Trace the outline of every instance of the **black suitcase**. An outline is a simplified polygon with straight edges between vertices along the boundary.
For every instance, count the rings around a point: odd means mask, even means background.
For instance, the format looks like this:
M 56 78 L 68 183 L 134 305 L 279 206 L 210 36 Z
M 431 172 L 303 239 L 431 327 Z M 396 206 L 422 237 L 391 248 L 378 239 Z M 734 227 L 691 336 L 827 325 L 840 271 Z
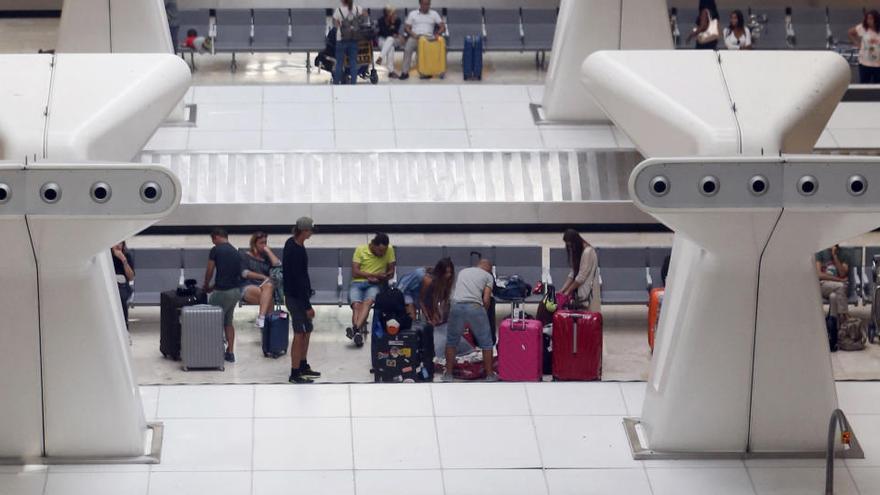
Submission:
M 373 333 L 371 340 L 371 358 L 374 377 L 374 382 L 396 383 L 417 381 L 421 365 L 420 354 L 421 340 L 420 333 L 414 330 L 401 330 L 395 335 L 388 334 L 381 323 L 375 321 L 373 327 Z
M 433 326 L 419 322 L 413 324 L 413 328 L 419 336 L 419 356 L 421 364 L 417 379 L 420 381 L 429 382 L 433 381 L 434 375 L 434 360 L 435 356 L 434 333 Z
M 160 294 L 160 351 L 164 357 L 179 361 L 181 352 L 181 322 L 180 317 L 182 307 L 200 304 L 207 304 L 207 295 L 203 290 L 197 289 L 194 294 L 186 295 L 178 295 L 178 290 L 165 291 Z

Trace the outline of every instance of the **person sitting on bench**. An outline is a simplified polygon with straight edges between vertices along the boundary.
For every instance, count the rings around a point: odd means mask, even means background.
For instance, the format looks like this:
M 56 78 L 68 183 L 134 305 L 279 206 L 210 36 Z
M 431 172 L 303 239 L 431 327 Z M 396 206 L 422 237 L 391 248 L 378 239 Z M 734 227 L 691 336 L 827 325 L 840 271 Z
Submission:
M 848 254 L 837 245 L 816 254 L 816 266 L 818 274 L 821 295 L 829 300 L 829 315 L 838 318 L 838 323 L 842 323 L 846 320 L 848 313 L 848 282 L 849 271 L 852 264 Z
M 404 80 L 408 79 L 413 57 L 418 49 L 418 42 L 421 37 L 433 37 L 442 36 L 446 29 L 445 23 L 439 13 L 435 10 L 431 9 L 431 0 L 419 0 L 419 9 L 411 11 L 408 15 L 404 25 L 404 29 L 408 37 L 404 47 L 404 54 L 402 70 L 399 79 Z
M 268 235 L 263 232 L 257 232 L 251 236 L 249 251 L 243 255 L 243 261 L 245 268 L 243 274 L 245 281 L 242 290 L 242 301 L 246 304 L 259 305 L 259 312 L 256 321 L 256 328 L 263 328 L 266 315 L 271 312 L 275 303 L 274 298 L 275 287 L 270 275 L 270 269 L 281 265 L 281 261 L 268 246 Z
M 377 233 L 369 244 L 362 245 L 355 249 L 352 261 L 352 279 L 349 296 L 352 312 L 352 326 L 346 330 L 347 337 L 353 339 L 356 332 L 364 333 L 367 318 L 373 303 L 382 286 L 394 277 L 396 266 L 396 261 L 394 249 L 390 244 L 389 237 L 383 233 Z

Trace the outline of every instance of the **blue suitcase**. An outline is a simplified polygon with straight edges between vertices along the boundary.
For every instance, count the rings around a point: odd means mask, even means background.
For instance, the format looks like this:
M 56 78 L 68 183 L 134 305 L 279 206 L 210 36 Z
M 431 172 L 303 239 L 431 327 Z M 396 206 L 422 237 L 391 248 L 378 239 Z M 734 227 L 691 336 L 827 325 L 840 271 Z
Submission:
M 290 324 L 289 315 L 283 311 L 276 311 L 265 316 L 264 326 L 261 330 L 262 342 L 262 349 L 265 357 L 277 358 L 287 353 Z
M 481 80 L 482 76 L 483 39 L 482 36 L 467 36 L 465 39 L 462 60 L 462 67 L 465 80 Z

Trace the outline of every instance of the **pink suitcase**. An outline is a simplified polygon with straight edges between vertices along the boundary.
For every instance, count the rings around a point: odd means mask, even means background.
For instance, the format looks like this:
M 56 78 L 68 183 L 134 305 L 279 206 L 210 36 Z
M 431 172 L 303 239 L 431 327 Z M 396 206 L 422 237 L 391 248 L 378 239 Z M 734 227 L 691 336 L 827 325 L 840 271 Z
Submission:
M 541 381 L 543 368 L 543 326 L 539 320 L 531 319 L 520 319 L 514 320 L 507 317 L 500 326 L 497 346 L 498 354 L 498 375 L 502 381 Z

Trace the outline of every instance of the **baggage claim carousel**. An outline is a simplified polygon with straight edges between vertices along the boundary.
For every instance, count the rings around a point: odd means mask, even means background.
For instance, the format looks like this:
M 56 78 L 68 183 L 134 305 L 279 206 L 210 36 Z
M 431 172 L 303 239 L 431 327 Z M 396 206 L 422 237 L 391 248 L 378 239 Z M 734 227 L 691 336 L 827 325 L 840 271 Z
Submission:
M 237 232 L 257 228 L 273 231 L 287 231 L 293 220 L 302 215 L 313 216 L 324 232 L 362 231 L 366 228 L 418 232 L 469 231 L 548 231 L 570 226 L 597 231 L 664 230 L 653 218 L 637 210 L 629 199 L 627 184 L 630 173 L 643 158 L 635 151 L 605 150 L 435 151 L 305 152 L 142 152 L 139 161 L 167 166 L 177 174 L 182 184 L 182 203 L 174 213 L 147 232 L 154 233 L 201 232 L 219 224 Z

